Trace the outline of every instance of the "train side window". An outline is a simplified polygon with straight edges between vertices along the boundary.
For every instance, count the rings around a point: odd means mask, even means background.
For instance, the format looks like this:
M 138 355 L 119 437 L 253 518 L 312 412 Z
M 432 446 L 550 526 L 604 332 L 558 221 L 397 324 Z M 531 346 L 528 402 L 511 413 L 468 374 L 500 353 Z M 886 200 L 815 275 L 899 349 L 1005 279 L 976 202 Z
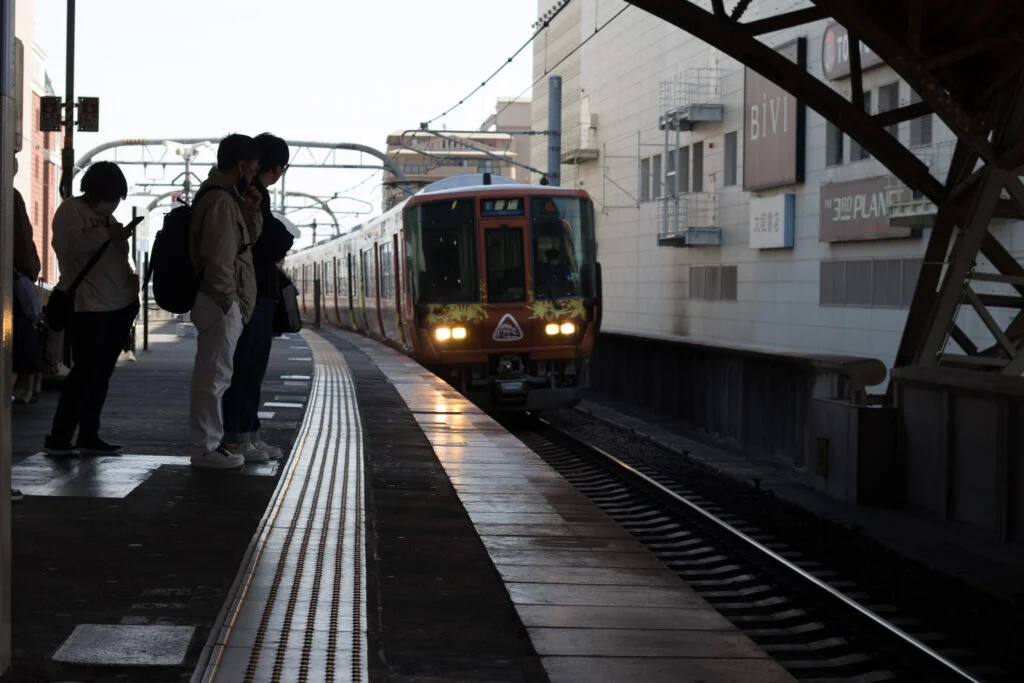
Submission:
M 379 246 L 380 274 L 379 272 L 381 299 L 394 299 L 393 262 L 392 247 L 391 243 L 381 243 Z
M 523 232 L 521 228 L 504 227 L 485 231 L 485 238 L 487 278 L 487 297 L 489 303 L 521 302 L 526 300 L 525 275 L 523 240 Z

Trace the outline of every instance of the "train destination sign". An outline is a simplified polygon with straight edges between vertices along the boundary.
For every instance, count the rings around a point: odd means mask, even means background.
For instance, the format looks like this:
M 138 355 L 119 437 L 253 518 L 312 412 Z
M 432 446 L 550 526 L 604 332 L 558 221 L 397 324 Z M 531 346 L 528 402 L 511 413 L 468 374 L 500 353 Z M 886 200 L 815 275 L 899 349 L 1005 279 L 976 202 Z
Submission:
M 913 228 L 890 226 L 889 208 L 893 203 L 911 199 L 911 191 L 888 176 L 879 176 L 865 179 L 821 185 L 821 198 L 819 242 L 836 242 L 903 238 L 916 236 Z
M 826 29 L 823 39 L 822 48 L 822 66 L 825 77 L 829 80 L 836 80 L 850 76 L 850 41 L 848 31 L 842 26 L 838 24 L 833 24 Z M 885 64 L 881 57 L 862 42 L 860 44 L 861 70 L 865 71 Z

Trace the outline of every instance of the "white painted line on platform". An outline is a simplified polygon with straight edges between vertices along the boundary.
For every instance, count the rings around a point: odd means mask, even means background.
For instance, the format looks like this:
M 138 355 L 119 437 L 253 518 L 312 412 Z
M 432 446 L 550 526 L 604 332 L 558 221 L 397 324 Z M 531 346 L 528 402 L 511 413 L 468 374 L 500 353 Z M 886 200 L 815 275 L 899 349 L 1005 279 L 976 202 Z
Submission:
M 290 361 L 312 361 L 312 357 L 291 357 L 287 359 Z
M 263 404 L 265 407 L 286 408 L 291 408 L 302 409 L 305 407 L 304 404 L 297 403 L 275 402 L 267 402 Z
M 285 375 L 281 375 L 281 378 L 287 380 L 310 380 L 310 375 L 305 375 L 287 374 Z
M 276 413 L 272 411 L 261 411 L 256 414 L 260 420 L 269 420 L 273 419 Z

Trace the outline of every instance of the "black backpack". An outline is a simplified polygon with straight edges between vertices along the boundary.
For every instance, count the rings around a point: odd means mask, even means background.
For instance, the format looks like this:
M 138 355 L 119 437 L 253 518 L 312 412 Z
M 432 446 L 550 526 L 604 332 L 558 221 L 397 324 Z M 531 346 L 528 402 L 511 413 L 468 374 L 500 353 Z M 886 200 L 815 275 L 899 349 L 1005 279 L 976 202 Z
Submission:
M 191 205 L 184 205 L 173 208 L 165 217 L 162 229 L 158 231 L 154 239 L 150 261 L 143 288 L 152 280 L 154 300 L 161 309 L 178 314 L 187 313 L 193 308 L 201 280 L 201 273 L 196 272 L 190 257 L 190 228 L 192 209 L 206 192 L 213 189 L 227 190 L 218 186 L 208 186 L 199 190 Z

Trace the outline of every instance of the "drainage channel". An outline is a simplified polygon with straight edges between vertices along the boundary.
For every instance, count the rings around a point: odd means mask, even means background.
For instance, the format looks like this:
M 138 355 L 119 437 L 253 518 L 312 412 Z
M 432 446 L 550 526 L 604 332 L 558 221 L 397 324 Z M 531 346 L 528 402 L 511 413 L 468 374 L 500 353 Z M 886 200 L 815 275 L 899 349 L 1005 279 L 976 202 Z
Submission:
M 539 419 L 517 419 L 504 426 L 645 545 L 707 601 L 799 680 L 811 682 L 838 681 L 985 681 L 993 683 L 1012 680 L 1000 669 L 984 662 L 940 634 L 915 631 L 916 621 L 890 605 L 878 603 L 859 587 L 802 552 L 770 537 L 754 525 L 673 482 L 669 483 L 650 467 L 633 467 Z

